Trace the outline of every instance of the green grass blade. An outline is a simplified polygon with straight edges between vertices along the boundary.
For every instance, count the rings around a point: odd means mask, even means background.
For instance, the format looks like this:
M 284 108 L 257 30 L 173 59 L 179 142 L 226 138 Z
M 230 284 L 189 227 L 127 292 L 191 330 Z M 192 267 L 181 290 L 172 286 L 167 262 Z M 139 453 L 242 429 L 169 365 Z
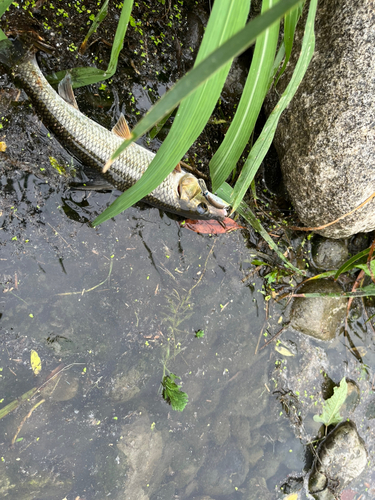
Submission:
M 196 66 L 175 84 L 173 88 L 169 91 L 154 105 L 140 122 L 135 127 L 132 132 L 132 138 L 124 142 L 114 153 L 110 159 L 115 160 L 129 144 L 146 133 L 167 114 L 172 110 L 185 98 L 189 95 L 230 60 L 239 55 L 253 44 L 258 36 L 287 12 L 302 0 L 281 0 L 277 5 L 262 15 L 251 21 L 240 31 L 215 51 L 209 55 L 206 59 Z
M 81 45 L 79 52 L 82 54 L 86 51 L 87 47 L 87 43 L 90 38 L 94 32 L 96 32 L 97 28 L 106 17 L 108 13 L 108 6 L 109 0 L 105 0 L 104 4 L 103 4 L 98 13 L 95 17 L 89 30 L 84 40 Z
M 314 52 L 315 43 L 314 24 L 317 5 L 317 0 L 311 0 L 308 17 L 306 23 L 300 56 L 290 81 L 286 89 L 282 95 L 278 103 L 270 115 L 258 139 L 254 145 L 243 167 L 235 186 L 231 203 L 233 210 L 236 210 L 242 200 L 269 148 L 272 142 L 280 116 L 281 114 L 288 105 L 296 92 L 309 64 Z
M 272 67 L 271 70 L 269 78 L 268 88 L 269 90 L 273 82 L 275 76 L 285 55 L 285 47 L 283 43 L 279 48 Z
M 375 296 L 375 284 L 371 284 L 363 288 L 359 288 L 353 292 L 333 293 L 335 292 L 329 293 L 303 293 L 299 294 L 297 293 L 292 295 L 292 297 L 314 298 L 321 297 L 332 297 L 341 298 L 360 297 Z
M 304 271 L 301 270 L 292 265 L 286 258 L 280 250 L 277 245 L 272 239 L 248 206 L 245 202 L 241 202 L 237 209 L 237 211 L 244 219 L 248 221 L 255 231 L 257 231 L 277 254 L 281 260 L 285 263 L 286 267 L 290 268 L 295 272 L 301 275 L 305 275 Z M 233 190 L 227 183 L 223 183 L 217 192 L 218 196 L 230 204 L 231 195 Z
M 171 130 L 142 179 L 124 193 L 104 212 L 94 221 L 94 225 L 100 223 L 132 205 L 159 185 L 174 168 L 202 131 L 212 113 L 220 94 L 231 65 L 231 59 L 182 102 L 176 114 Z M 216 0 L 209 19 L 195 65 L 197 65 L 222 44 L 245 25 L 250 6 L 250 1 L 233 2 L 232 0 Z
M 272 26 L 259 36 L 256 42 L 255 49 L 250 69 L 242 95 L 234 118 L 222 143 L 210 162 L 210 171 L 213 191 L 216 191 L 227 178 L 235 167 L 248 141 L 253 130 L 266 94 L 268 89 L 268 82 L 275 55 L 279 32 L 279 22 L 275 22 Z M 278 2 L 278 0 L 263 0 L 262 9 L 262 13 L 266 11 Z
M 327 278 L 335 275 L 336 271 L 337 270 L 330 270 L 332 271 L 327 271 L 314 276 L 307 279 L 306 281 L 310 281 L 314 280 Z
M 66 75 L 67 71 L 71 74 L 73 88 L 77 88 L 83 86 L 93 84 L 111 78 L 116 71 L 119 54 L 123 46 L 123 42 L 126 32 L 133 4 L 133 0 L 124 0 L 118 25 L 116 31 L 113 43 L 110 60 L 106 71 L 91 67 L 82 68 L 84 67 L 74 68 L 66 71 L 60 71 L 53 75 L 48 75 L 47 79 L 51 85 L 56 85 Z
M 370 248 L 368 248 L 364 250 L 355 255 L 346 261 L 337 271 L 334 277 L 335 280 L 337 280 L 339 276 L 343 273 L 348 271 L 354 268 L 355 267 L 355 263 L 362 258 L 368 255 L 370 251 Z
M 149 135 L 151 139 L 154 139 L 157 135 L 163 128 L 165 124 L 173 112 L 173 110 L 167 115 L 150 130 Z
M 0 0 L 0 17 L 2 16 L 9 7 L 12 4 L 13 0 Z M 7 39 L 7 38 L 4 32 L 0 29 L 0 41 L 3 40 Z
M 291 8 L 298 4 L 301 0 L 282 0 L 271 9 L 251 22 L 217 49 L 210 53 L 204 60 L 200 62 L 175 85 L 171 91 L 167 92 L 136 126 L 133 130 L 131 139 L 125 141 L 110 157 L 113 162 L 129 144 L 144 134 L 169 113 L 184 99 L 195 91 L 203 84 L 236 56 L 248 48 L 262 32 L 275 22 Z M 97 225 L 116 215 L 141 199 L 158 186 L 169 172 L 173 169 L 174 165 L 163 166 L 163 175 L 155 170 L 158 164 L 155 159 L 140 180 L 120 197 L 102 214 L 94 220 L 93 225 Z M 176 149 L 174 154 L 170 154 L 170 158 L 177 158 Z M 176 160 L 179 161 L 185 152 Z M 179 132 L 185 135 L 185 130 Z M 176 116 L 178 119 L 179 112 Z
M 282 67 L 279 73 L 275 82 L 275 87 L 279 79 L 284 72 L 287 64 L 290 58 L 293 46 L 295 31 L 297 24 L 302 12 L 301 6 L 297 6 L 286 14 L 284 24 L 284 35 L 283 44 L 285 48 L 285 59 Z

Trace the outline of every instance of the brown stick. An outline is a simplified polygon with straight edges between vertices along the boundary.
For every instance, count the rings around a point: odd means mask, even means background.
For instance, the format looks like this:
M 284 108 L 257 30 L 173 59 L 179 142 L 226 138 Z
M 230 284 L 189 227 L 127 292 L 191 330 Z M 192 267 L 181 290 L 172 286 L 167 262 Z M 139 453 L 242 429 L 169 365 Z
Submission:
M 14 444 L 23 426 L 26 421 L 31 415 L 36 408 L 46 400 L 44 399 L 42 399 L 34 405 L 27 415 L 23 418 L 19 426 L 15 435 L 12 440 L 11 445 L 15 445 Z
M 336 223 L 346 217 L 350 215 L 361 208 L 375 197 L 375 191 L 371 196 L 367 198 L 364 202 L 351 211 L 341 216 L 335 220 L 331 222 L 321 226 L 317 227 L 300 227 L 292 226 L 288 228 L 294 230 L 299 231 L 315 231 L 324 229 Z

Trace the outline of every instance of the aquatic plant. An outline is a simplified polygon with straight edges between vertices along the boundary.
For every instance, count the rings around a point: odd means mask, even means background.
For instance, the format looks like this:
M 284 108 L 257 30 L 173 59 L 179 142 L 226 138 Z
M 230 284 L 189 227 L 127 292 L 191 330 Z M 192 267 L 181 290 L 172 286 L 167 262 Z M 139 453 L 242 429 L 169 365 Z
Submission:
M 169 134 L 148 169 L 140 180 L 123 194 L 94 221 L 95 226 L 123 211 L 141 199 L 158 186 L 174 168 L 204 128 L 218 99 L 232 60 L 257 40 L 256 51 L 245 88 L 244 96 L 230 128 L 235 137 L 231 144 L 220 147 L 210 166 L 211 177 L 214 187 L 221 196 L 220 187 L 224 186 L 223 181 L 235 167 L 235 163 L 249 139 L 257 113 L 252 109 L 259 109 L 285 54 L 290 55 L 295 27 L 301 12 L 302 1 L 290 0 L 263 0 L 263 14 L 241 28 L 247 17 L 247 9 L 243 9 L 245 2 L 229 2 L 225 0 L 218 0 L 214 5 L 194 68 L 176 83 L 174 87 L 161 98 L 134 128 L 130 138 L 123 143 L 107 162 L 108 167 L 129 144 L 144 134 L 158 123 L 180 103 L 180 107 Z M 279 117 L 294 95 L 311 59 L 314 49 L 314 21 L 318 0 L 311 0 L 300 57 L 290 82 L 266 124 L 261 135 L 254 145 L 228 200 L 234 211 L 238 208 L 245 193 L 252 181 L 272 141 Z M 275 57 L 278 30 L 278 20 L 285 15 L 286 31 L 283 44 Z M 267 60 L 268 73 L 261 70 Z M 228 163 L 224 160 L 228 155 L 233 159 Z M 247 121 L 251 115 L 251 127 Z
M 250 0 L 241 1 L 217 0 L 214 4 L 197 57 L 194 68 L 181 78 L 149 111 L 134 128 L 130 139 L 126 140 L 107 162 L 107 166 L 132 142 L 158 125 L 179 105 L 171 130 L 148 169 L 139 181 L 118 198 L 93 222 L 94 226 L 116 215 L 141 199 L 159 185 L 186 153 L 205 127 L 219 98 L 233 59 L 255 43 L 254 54 L 245 87 L 232 122 L 222 143 L 210 162 L 210 171 L 213 189 L 236 210 L 243 215 L 256 231 L 260 233 L 288 267 L 301 274 L 302 272 L 289 264 L 285 257 L 251 210 L 242 200 L 271 144 L 280 115 L 294 95 L 305 73 L 313 54 L 315 41 L 314 24 L 317 0 L 311 0 L 305 28 L 305 33 L 299 58 L 290 82 L 254 145 L 233 188 L 224 182 L 236 168 L 236 164 L 253 133 L 255 124 L 265 96 L 274 81 L 280 78 L 291 55 L 296 25 L 301 15 L 304 0 L 262 0 L 262 14 L 246 24 L 250 4 Z M 121 5 L 121 13 L 112 45 L 110 60 L 106 70 L 90 67 L 69 69 L 74 87 L 91 84 L 110 78 L 116 71 L 119 54 L 122 48 L 128 24 L 132 22 L 131 13 L 134 0 L 125 0 Z M 89 17 L 93 22 L 86 39 L 105 17 L 107 0 L 97 14 Z M 284 33 L 283 40 L 276 53 L 279 34 L 279 21 L 284 16 Z M 48 78 L 51 83 L 56 83 L 65 76 L 66 70 Z M 0 5 L 0 16 L 9 6 L 12 0 L 1 0 Z M 5 38 L 5 34 L 0 30 L 0 38 Z
M 314 415 L 313 419 L 317 422 L 322 422 L 326 427 L 326 432 L 329 425 L 334 425 L 340 423 L 343 419 L 340 414 L 340 410 L 346 399 L 347 395 L 347 383 L 345 377 L 341 381 L 339 386 L 334 388 L 334 392 L 332 396 L 324 402 L 322 411 L 322 415 Z
M 183 411 L 185 407 L 188 402 L 188 395 L 182 391 L 180 386 L 175 383 L 175 380 L 181 378 L 171 373 L 163 377 L 162 384 L 163 390 L 162 394 L 164 399 L 170 404 L 173 410 L 179 411 Z

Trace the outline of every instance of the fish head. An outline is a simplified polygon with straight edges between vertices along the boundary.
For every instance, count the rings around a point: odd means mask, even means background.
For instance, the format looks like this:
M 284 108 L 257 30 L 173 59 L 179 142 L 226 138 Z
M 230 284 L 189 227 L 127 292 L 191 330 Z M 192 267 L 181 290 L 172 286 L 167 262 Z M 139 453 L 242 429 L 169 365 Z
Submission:
M 189 173 L 185 173 L 179 180 L 178 192 L 179 194 L 181 207 L 185 213 L 187 213 L 189 218 L 194 219 L 209 220 L 213 219 L 218 220 L 223 220 L 227 215 L 227 210 L 224 208 L 218 208 L 209 202 L 203 194 L 197 178 L 193 175 Z

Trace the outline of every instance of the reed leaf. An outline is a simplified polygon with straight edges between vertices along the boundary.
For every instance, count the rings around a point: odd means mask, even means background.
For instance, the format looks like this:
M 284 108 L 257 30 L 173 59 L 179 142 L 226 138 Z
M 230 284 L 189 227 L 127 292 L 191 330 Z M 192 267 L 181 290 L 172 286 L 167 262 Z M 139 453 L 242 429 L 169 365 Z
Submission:
M 97 15 L 96 15 L 88 32 L 84 40 L 81 45 L 80 50 L 79 48 L 79 53 L 82 54 L 86 51 L 88 41 L 92 35 L 97 29 L 101 23 L 106 17 L 108 13 L 108 6 L 109 0 L 105 0 Z
M 106 71 L 92 67 L 85 67 L 72 68 L 68 70 L 61 71 L 47 77 L 48 82 L 52 85 L 57 85 L 65 76 L 68 71 L 71 75 L 73 88 L 77 88 L 83 86 L 97 83 L 104 80 L 111 78 L 114 74 L 116 72 L 119 54 L 123 47 L 123 43 L 127 28 L 133 4 L 133 0 L 124 0 L 118 25 L 116 31 L 112 47 L 110 60 Z
M 298 274 L 305 275 L 305 272 L 297 268 L 290 263 L 283 254 L 276 244 L 272 239 L 246 203 L 242 201 L 238 207 L 237 211 L 252 227 L 256 231 L 260 234 L 269 245 L 277 254 L 287 267 L 291 269 Z M 229 203 L 230 203 L 231 195 L 233 191 L 230 185 L 224 182 L 218 190 L 217 193 L 220 198 Z
M 175 86 L 160 99 L 156 105 L 152 107 L 142 120 L 133 129 L 131 138 L 125 141 L 113 154 L 108 164 L 109 165 L 135 140 L 143 135 L 148 131 L 165 116 L 169 113 L 184 99 L 191 94 L 236 56 L 252 45 L 258 36 L 292 8 L 301 2 L 301 0 L 280 0 L 280 2 L 259 17 L 251 21 L 242 29 L 210 54 L 175 84 Z M 174 160 L 171 164 L 163 163 L 162 168 L 157 170 L 159 160 L 154 160 L 140 180 L 130 188 L 99 216 L 94 220 L 93 225 L 97 225 L 125 210 L 144 197 L 159 185 L 187 151 L 185 150 L 175 163 L 174 159 L 176 154 L 172 153 L 168 156 Z M 184 135 L 186 130 L 180 129 L 180 135 Z
M 273 140 L 277 125 L 281 114 L 289 104 L 296 92 L 307 69 L 314 52 L 315 43 L 314 24 L 317 5 L 317 0 L 311 0 L 300 55 L 291 79 L 286 89 L 282 95 L 278 103 L 270 115 L 259 137 L 252 148 L 239 176 L 233 191 L 231 203 L 233 212 L 238 207 L 251 183 Z
M 227 178 L 235 167 L 252 133 L 262 105 L 268 89 L 269 74 L 270 74 L 275 56 L 279 32 L 279 23 L 277 20 L 272 26 L 259 36 L 256 42 L 254 53 L 249 73 L 246 82 L 236 113 L 223 141 L 210 162 L 210 171 L 212 184 L 212 188 L 215 192 Z M 262 6 L 262 14 L 279 1 L 280 0 L 264 0 Z
M 339 276 L 343 273 L 348 271 L 354 268 L 357 262 L 368 255 L 370 251 L 370 247 L 366 249 L 353 256 L 349 259 L 339 268 L 334 276 L 334 279 L 337 280 Z
M 285 59 L 282 67 L 277 77 L 275 84 L 276 85 L 281 76 L 284 72 L 287 64 L 289 61 L 292 51 L 294 39 L 295 31 L 298 21 L 302 13 L 302 7 L 299 5 L 290 11 L 285 15 L 284 26 L 284 32 L 283 45 L 285 48 Z
M 5 12 L 9 7 L 12 4 L 13 0 L 0 0 L 0 17 L 2 17 Z M 7 38 L 4 32 L 0 29 L 0 41 L 3 40 L 7 39 Z

